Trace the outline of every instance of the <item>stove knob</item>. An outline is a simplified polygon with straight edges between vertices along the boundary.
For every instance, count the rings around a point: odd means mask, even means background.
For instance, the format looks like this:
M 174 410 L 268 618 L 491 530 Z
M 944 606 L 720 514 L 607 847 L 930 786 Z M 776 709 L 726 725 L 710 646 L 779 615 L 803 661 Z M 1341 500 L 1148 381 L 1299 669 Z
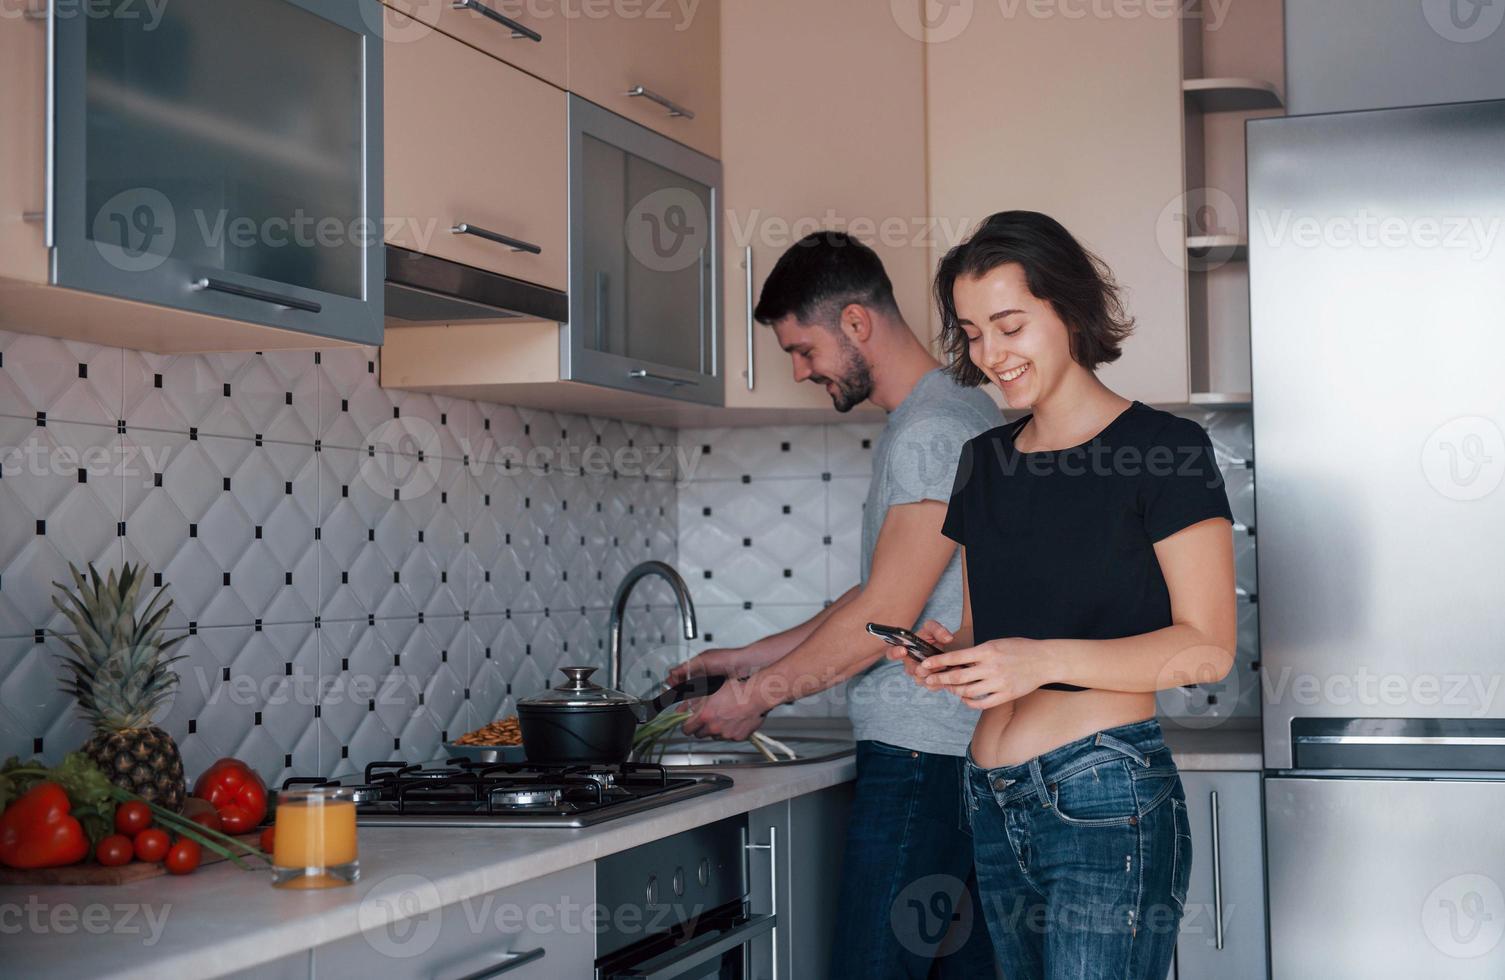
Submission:
M 658 884 L 656 876 L 650 875 L 647 884 L 645 894 L 646 904 L 650 906 L 658 904 Z
M 710 880 L 710 865 L 708 859 L 702 859 L 699 865 L 697 873 L 697 880 L 702 887 L 707 886 Z
M 677 867 L 672 879 L 672 885 L 673 891 L 676 897 L 682 897 L 685 892 L 685 873 L 683 867 Z

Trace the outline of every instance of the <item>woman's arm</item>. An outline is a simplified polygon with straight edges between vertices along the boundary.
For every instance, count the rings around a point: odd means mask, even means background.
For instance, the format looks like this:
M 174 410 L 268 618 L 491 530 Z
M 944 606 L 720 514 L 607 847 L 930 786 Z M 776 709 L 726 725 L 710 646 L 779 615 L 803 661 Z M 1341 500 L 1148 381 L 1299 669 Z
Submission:
M 1172 625 L 1146 634 L 1110 640 L 1052 640 L 1002 639 L 936 656 L 916 665 L 912 673 L 929 687 L 950 690 L 974 708 L 988 708 L 1014 701 L 1048 683 L 1067 683 L 1089 688 L 1129 692 L 1146 692 L 1220 680 L 1232 669 L 1237 642 L 1237 616 L 1231 527 L 1227 519 L 1219 518 L 1199 522 L 1156 543 L 1154 547 L 1171 600 Z

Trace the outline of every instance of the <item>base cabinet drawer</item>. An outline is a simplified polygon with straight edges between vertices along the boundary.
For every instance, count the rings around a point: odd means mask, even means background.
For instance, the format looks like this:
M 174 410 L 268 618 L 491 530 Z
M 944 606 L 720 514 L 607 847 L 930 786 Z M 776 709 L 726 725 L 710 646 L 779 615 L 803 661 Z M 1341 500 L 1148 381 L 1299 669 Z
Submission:
M 1264 869 L 1263 810 L 1260 773 L 1197 771 L 1182 773 L 1192 845 L 1193 863 L 1177 947 L 1175 975 L 1179 980 L 1264 980 L 1268 977 Z
M 314 950 L 314 977 L 362 977 L 386 980 L 457 980 L 478 975 L 515 980 L 551 980 L 592 976 L 596 947 L 589 913 L 595 901 L 594 866 L 587 864 L 416 916 L 404 917 L 402 913 L 434 886 L 418 875 L 399 875 L 376 883 L 362 899 L 361 919 L 372 923 L 362 934 Z

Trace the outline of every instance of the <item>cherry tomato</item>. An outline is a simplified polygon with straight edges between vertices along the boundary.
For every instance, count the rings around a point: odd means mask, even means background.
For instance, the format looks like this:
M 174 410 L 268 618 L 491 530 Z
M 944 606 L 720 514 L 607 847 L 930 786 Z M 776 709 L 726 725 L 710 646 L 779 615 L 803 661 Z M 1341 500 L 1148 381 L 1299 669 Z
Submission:
M 220 808 L 218 815 L 224 832 L 233 835 L 245 834 L 254 830 L 259 821 L 254 819 L 251 811 L 244 807 L 236 805 L 228 805 Z
M 130 801 L 121 804 L 116 808 L 114 824 L 119 834 L 133 838 L 152 825 L 152 815 L 147 803 L 140 801 Z
M 165 865 L 168 872 L 175 875 L 182 875 L 190 873 L 198 867 L 201 861 L 202 853 L 200 845 L 192 839 L 180 837 L 166 854 Z
M 196 813 L 191 817 L 193 821 L 209 829 L 217 831 L 224 831 L 224 826 L 223 821 L 220 815 L 211 809 L 209 810 Z
M 132 839 L 120 833 L 103 838 L 96 848 L 95 857 L 99 864 L 108 867 L 115 867 L 129 863 L 134 855 Z
M 139 860 L 147 862 L 154 862 L 162 860 L 169 850 L 170 838 L 166 831 L 159 828 L 152 828 L 142 831 L 136 836 L 134 846 L 135 857 Z
M 271 854 L 274 852 L 275 840 L 275 826 L 270 826 L 262 831 L 259 840 L 259 847 L 264 853 Z

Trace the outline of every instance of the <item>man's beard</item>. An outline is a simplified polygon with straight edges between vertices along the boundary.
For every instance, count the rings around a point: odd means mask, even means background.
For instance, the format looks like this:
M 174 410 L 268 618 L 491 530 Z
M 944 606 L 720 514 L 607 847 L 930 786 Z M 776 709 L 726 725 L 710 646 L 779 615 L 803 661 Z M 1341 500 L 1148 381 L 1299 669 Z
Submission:
M 834 407 L 840 413 L 847 413 L 870 398 L 874 385 L 871 370 L 854 344 L 845 335 L 837 333 L 842 360 L 840 377 L 815 377 L 817 383 L 834 385 L 837 390 L 831 395 Z

